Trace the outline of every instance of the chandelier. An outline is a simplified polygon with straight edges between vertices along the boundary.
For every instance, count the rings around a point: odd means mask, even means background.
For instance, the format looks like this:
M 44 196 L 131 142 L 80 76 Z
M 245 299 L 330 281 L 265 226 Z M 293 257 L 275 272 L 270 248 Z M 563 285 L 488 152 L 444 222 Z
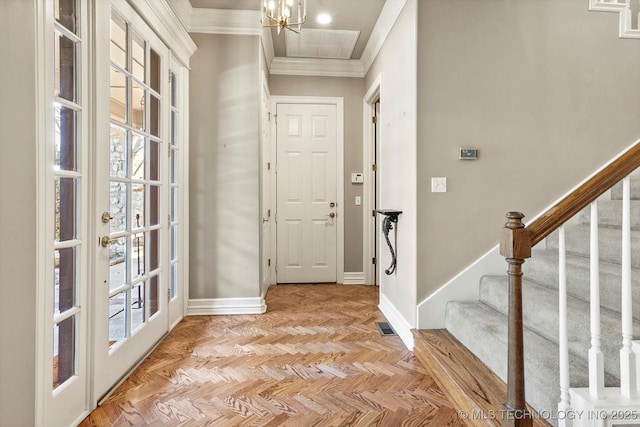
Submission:
M 263 0 L 261 24 L 265 27 L 276 27 L 278 35 L 285 28 L 298 34 L 300 33 L 302 24 L 304 24 L 307 18 L 306 11 L 306 4 L 307 0 Z M 291 22 L 292 16 L 297 16 L 297 22 Z

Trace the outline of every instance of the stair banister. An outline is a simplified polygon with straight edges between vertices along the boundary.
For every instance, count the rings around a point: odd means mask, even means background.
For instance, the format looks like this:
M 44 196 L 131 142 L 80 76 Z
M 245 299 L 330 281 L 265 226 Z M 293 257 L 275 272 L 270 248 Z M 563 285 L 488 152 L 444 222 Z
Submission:
M 532 426 L 532 417 L 526 408 L 524 380 L 523 333 L 522 308 L 522 265 L 531 255 L 531 248 L 540 242 L 616 184 L 640 166 L 640 144 L 636 144 L 597 173 L 590 179 L 539 217 L 526 227 L 522 221 L 524 214 L 517 212 L 506 213 L 508 220 L 501 232 L 500 241 L 500 254 L 505 257 L 508 264 L 509 292 L 507 397 L 502 415 L 502 426 Z

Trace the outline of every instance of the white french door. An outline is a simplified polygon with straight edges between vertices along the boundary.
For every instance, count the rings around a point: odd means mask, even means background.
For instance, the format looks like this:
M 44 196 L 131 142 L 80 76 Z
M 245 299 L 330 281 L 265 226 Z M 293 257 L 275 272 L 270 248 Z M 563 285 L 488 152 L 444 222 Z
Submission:
M 337 151 L 338 139 L 337 106 L 333 104 L 293 104 L 277 103 L 277 279 L 277 283 L 328 283 L 337 281 L 338 246 L 338 189 L 337 174 L 338 170 Z
M 179 264 L 176 257 L 169 262 L 168 233 L 178 221 L 172 221 L 168 207 L 171 193 L 179 188 L 169 181 L 168 156 L 177 157 L 179 150 L 171 146 L 169 118 L 178 111 L 171 106 L 169 79 L 169 50 L 125 0 L 113 0 L 109 2 L 96 2 L 97 14 L 103 24 L 96 30 L 96 98 L 95 213 L 96 245 L 94 288 L 94 398 L 99 399 L 114 385 L 161 339 L 168 329 L 168 284 L 171 273 Z M 104 24 L 104 16 L 110 16 L 108 29 Z
M 262 81 L 261 104 L 261 115 L 262 119 L 261 128 L 261 168 L 262 172 L 261 189 L 261 208 L 262 216 L 261 241 L 262 246 L 261 257 L 261 267 L 262 279 L 261 290 L 263 297 L 272 283 L 271 248 L 271 216 L 271 179 L 272 175 L 271 164 L 271 152 L 270 123 L 271 119 L 270 102 L 270 93 L 266 79 L 263 75 Z

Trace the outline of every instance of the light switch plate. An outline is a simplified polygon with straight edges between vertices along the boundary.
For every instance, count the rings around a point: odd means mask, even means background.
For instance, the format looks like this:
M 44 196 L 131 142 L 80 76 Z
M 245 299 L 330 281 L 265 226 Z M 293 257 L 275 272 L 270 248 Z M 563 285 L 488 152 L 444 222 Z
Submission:
M 432 177 L 431 180 L 431 191 L 434 192 L 446 192 L 447 190 L 447 181 L 446 177 Z
M 356 206 L 360 206 L 361 204 L 361 196 L 355 196 L 355 204 Z

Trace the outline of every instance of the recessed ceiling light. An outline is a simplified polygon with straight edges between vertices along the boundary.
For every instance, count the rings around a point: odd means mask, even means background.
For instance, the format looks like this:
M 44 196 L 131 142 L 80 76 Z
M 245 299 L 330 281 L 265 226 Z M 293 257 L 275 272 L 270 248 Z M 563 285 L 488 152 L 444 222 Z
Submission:
M 316 19 L 317 23 L 322 25 L 326 25 L 332 22 L 332 18 L 329 14 L 325 13 L 322 13 L 318 15 Z

